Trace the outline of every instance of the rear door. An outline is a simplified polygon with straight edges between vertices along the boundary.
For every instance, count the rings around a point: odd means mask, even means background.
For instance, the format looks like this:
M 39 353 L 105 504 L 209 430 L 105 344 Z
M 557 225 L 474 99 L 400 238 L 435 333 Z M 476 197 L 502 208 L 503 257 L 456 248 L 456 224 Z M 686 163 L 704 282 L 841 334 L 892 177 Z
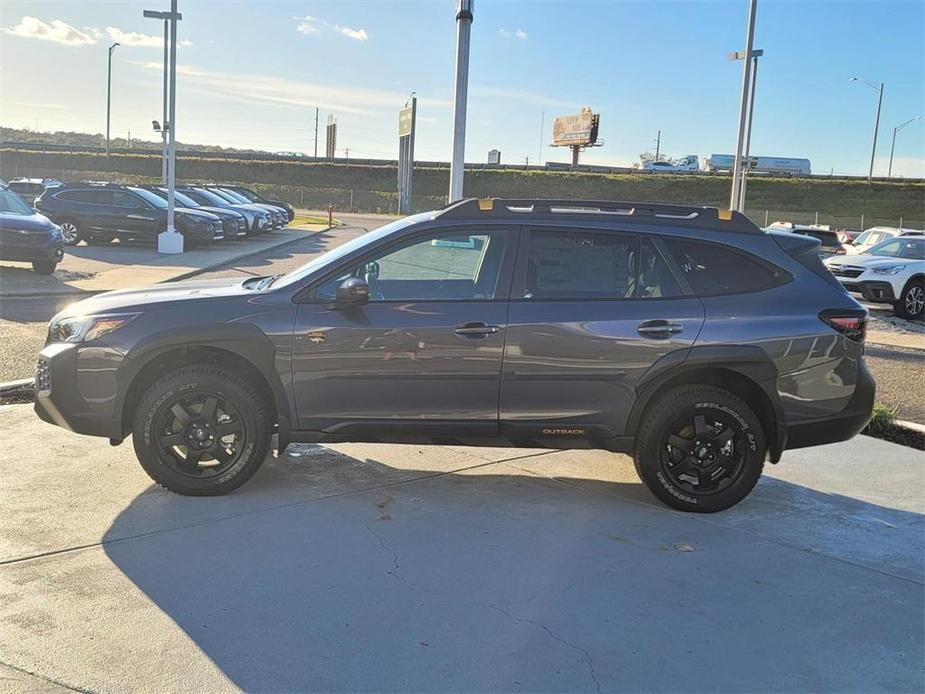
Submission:
M 682 281 L 666 262 L 661 242 L 632 234 L 602 230 L 535 228 L 524 231 L 511 293 L 500 402 L 501 432 L 510 436 L 608 438 L 622 434 L 635 397 L 635 385 L 654 363 L 672 353 L 685 357 L 704 322 L 703 303 L 683 290 Z

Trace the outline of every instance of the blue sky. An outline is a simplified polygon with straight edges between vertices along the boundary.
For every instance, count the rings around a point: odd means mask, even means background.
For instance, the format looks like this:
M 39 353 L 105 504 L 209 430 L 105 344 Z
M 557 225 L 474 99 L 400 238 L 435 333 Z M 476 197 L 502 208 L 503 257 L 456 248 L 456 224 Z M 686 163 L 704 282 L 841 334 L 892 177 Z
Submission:
M 552 117 L 589 105 L 601 113 L 602 146 L 581 155 L 585 162 L 628 166 L 662 134 L 663 151 L 671 156 L 732 152 L 735 141 L 742 64 L 728 62 L 726 53 L 744 47 L 747 0 L 565 2 L 476 0 L 472 39 L 467 161 L 484 161 L 489 148 L 501 149 L 503 162 L 568 161 L 568 152 L 549 147 Z M 397 111 L 413 89 L 419 97 L 418 159 L 449 159 L 455 34 L 453 1 L 240 2 L 180 0 L 182 14 L 177 134 L 182 141 L 312 153 L 315 105 L 337 117 L 339 156 L 397 157 Z M 756 46 L 766 50 L 760 66 L 752 154 L 811 158 L 814 172 L 867 173 L 877 93 L 849 77 L 855 75 L 886 84 L 876 170 L 885 175 L 893 126 L 925 111 L 925 1 L 758 0 Z M 113 62 L 112 133 L 153 138 L 149 123 L 161 114 L 161 23 L 141 18 L 143 9 L 166 9 L 167 1 L 59 2 L 3 0 L 0 10 L 0 123 L 9 126 L 102 132 L 105 126 L 106 48 L 119 39 Z M 897 139 L 894 174 L 925 177 L 925 117 L 904 129 Z

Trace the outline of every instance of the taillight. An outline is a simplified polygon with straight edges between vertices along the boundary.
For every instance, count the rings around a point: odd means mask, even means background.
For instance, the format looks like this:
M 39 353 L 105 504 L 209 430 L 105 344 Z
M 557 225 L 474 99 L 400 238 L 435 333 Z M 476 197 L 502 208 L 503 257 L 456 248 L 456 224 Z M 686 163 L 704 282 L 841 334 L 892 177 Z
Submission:
M 820 319 L 832 328 L 849 339 L 859 342 L 863 342 L 866 338 L 867 318 L 867 312 L 862 309 L 857 311 L 832 309 L 824 311 L 819 314 Z

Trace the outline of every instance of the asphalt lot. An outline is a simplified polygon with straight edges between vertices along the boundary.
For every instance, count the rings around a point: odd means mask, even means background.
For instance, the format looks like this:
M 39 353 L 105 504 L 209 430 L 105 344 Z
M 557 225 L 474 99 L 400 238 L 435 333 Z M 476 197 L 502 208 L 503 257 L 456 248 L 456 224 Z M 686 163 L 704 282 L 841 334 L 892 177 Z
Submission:
M 75 299 L 57 297 L 4 299 L 0 296 L 0 331 L 5 349 L 0 352 L 0 382 L 30 377 L 34 368 L 35 358 L 44 341 L 47 322 L 53 314 Z M 369 230 L 373 229 L 394 218 L 374 215 L 347 215 L 339 215 L 345 226 L 307 236 L 304 240 L 212 270 L 198 276 L 203 279 L 225 277 L 244 277 L 284 273 L 295 269 L 312 257 Z M 921 394 L 921 384 L 925 382 L 925 358 L 922 352 L 908 349 L 870 345 L 867 350 L 867 362 L 878 384 L 878 401 L 898 408 L 900 418 L 925 424 L 925 399 Z M 890 327 L 879 316 L 885 313 L 882 308 L 872 308 L 872 316 L 886 327 Z
M 0 408 L 0 446 L 0 689 L 142 692 L 305 691 L 921 691 L 925 685 L 925 589 L 925 467 L 922 453 L 866 437 L 823 448 L 786 453 L 783 463 L 769 467 L 752 495 L 733 510 L 708 516 L 684 515 L 658 504 L 637 480 L 629 458 L 607 453 L 373 445 L 297 446 L 268 462 L 247 486 L 224 498 L 182 498 L 153 487 L 136 462 L 130 446 L 75 435 L 38 421 L 27 404 Z

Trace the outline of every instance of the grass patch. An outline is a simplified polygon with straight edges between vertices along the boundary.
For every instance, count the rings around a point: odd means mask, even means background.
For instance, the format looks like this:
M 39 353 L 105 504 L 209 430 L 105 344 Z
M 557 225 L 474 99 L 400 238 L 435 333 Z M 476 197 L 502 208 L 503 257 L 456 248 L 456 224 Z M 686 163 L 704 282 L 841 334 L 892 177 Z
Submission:
M 899 407 L 889 406 L 878 402 L 873 409 L 870 421 L 862 433 L 877 438 L 920 450 L 925 450 L 925 436 L 920 432 L 904 426 L 900 426 L 897 422 Z
M 327 217 L 323 217 L 303 215 L 296 214 L 291 224 L 295 225 L 306 224 L 327 225 L 328 221 Z M 338 225 L 340 222 L 336 218 L 332 220 L 334 225 Z

